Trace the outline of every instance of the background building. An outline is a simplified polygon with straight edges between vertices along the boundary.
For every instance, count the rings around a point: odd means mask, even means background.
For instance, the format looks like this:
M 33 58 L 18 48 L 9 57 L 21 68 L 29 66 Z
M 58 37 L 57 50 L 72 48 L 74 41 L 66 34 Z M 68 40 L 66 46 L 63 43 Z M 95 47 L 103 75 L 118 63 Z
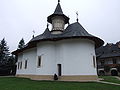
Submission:
M 115 76 L 120 75 L 120 42 L 115 43 L 117 44 L 109 43 L 105 44 L 107 45 L 101 47 L 97 49 L 96 48 L 97 61 L 97 65 L 98 75 L 110 75 Z

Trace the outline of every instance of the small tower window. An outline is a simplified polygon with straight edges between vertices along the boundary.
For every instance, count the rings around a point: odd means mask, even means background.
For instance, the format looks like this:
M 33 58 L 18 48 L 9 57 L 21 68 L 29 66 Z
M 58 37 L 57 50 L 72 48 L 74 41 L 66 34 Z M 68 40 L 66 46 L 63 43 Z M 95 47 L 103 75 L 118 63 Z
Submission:
M 27 69 L 27 60 L 25 60 L 25 69 Z
M 37 66 L 40 67 L 41 67 L 41 56 L 38 56 L 38 62 Z
M 57 17 L 53 19 L 52 22 L 52 26 L 53 24 L 52 30 L 64 30 L 64 25 L 65 25 L 64 21 L 62 17 Z

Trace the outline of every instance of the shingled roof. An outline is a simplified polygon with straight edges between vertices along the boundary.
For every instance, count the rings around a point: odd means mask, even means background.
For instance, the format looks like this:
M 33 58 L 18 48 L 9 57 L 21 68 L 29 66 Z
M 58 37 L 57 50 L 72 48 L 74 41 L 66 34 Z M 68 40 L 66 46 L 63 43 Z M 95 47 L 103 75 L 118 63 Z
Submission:
M 83 39 L 87 39 L 91 40 L 95 42 L 95 46 L 98 47 L 102 46 L 104 43 L 104 41 L 99 38 L 92 35 L 87 32 L 82 26 L 79 22 L 75 22 L 75 23 L 68 25 L 68 27 L 62 32 L 64 33 L 58 34 L 51 34 L 51 33 L 47 27 L 43 34 L 37 36 L 30 40 L 30 41 L 27 45 L 26 47 L 21 50 L 17 50 L 13 52 L 15 54 L 20 52 L 29 48 L 35 47 L 38 42 L 45 41 L 57 41 L 65 39 L 71 39 L 72 37 L 72 39 L 76 38 Z
M 68 17 L 64 14 L 63 13 L 60 3 L 58 1 L 58 3 L 55 10 L 53 14 L 47 17 L 47 21 L 50 23 L 52 23 L 52 18 L 55 16 L 62 16 L 65 20 L 65 24 L 69 23 L 69 17 Z
M 115 43 L 117 44 L 107 44 L 104 46 L 102 46 L 96 49 L 96 53 L 97 57 L 101 59 L 104 58 L 117 57 L 119 56 L 120 58 L 120 46 L 119 48 L 120 43 Z
M 78 21 L 72 24 L 69 24 L 69 20 L 69 18 L 65 15 L 64 15 L 60 4 L 60 0 L 58 0 L 58 3 L 56 8 L 53 14 L 49 16 L 48 16 L 47 20 L 49 23 L 53 23 L 52 22 L 53 17 L 58 16 L 60 16 L 64 18 L 65 24 L 66 24 L 68 23 L 69 25 L 67 27 L 61 34 L 52 34 L 48 27 L 47 25 L 47 27 L 43 34 L 37 36 L 31 39 L 26 45 L 23 49 L 19 49 L 13 52 L 13 54 L 17 54 L 21 52 L 30 48 L 36 47 L 36 46 L 38 42 L 49 41 L 57 41 L 65 39 L 72 39 L 76 38 L 83 39 L 87 39 L 91 40 L 95 42 L 95 46 L 96 48 L 102 46 L 104 43 L 104 41 L 99 38 L 92 35 L 87 32 Z

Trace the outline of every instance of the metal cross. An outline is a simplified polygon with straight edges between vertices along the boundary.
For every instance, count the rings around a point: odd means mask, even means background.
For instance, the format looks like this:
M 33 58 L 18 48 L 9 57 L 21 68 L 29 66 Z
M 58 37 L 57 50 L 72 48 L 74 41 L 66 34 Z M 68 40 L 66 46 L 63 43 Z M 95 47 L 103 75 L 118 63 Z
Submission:
M 77 22 L 79 21 L 78 16 L 79 16 L 78 11 L 76 12 L 77 20 L 76 18 Z
M 47 23 L 47 29 L 49 27 L 49 23 Z
M 33 31 L 33 39 L 34 37 L 35 31 L 33 29 L 32 33 Z
M 58 0 L 58 4 L 60 1 L 61 0 Z

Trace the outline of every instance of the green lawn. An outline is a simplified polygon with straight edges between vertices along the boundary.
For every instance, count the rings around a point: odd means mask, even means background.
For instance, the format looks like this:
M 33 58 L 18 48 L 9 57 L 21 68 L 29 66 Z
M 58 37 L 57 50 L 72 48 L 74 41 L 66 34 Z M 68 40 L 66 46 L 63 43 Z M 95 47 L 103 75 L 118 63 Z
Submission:
M 0 90 L 120 90 L 120 86 L 111 85 L 99 83 L 91 82 L 87 83 L 73 82 L 65 82 L 49 81 L 35 81 L 27 79 L 22 78 L 8 77 L 0 77 Z
M 113 76 L 101 76 L 99 77 L 105 79 L 102 81 L 113 82 L 111 83 L 116 83 L 120 84 L 120 80 L 119 80 Z

